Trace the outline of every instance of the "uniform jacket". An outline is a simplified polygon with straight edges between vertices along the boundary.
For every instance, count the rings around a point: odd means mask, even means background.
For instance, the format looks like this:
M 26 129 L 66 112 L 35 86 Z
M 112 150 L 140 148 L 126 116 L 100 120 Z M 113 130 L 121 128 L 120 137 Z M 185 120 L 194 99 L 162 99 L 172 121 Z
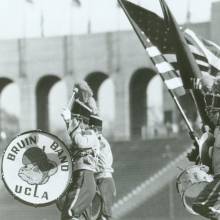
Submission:
M 68 129 L 68 132 L 72 141 L 71 151 L 73 154 L 73 167 L 74 171 L 79 170 L 89 170 L 94 172 L 96 171 L 97 161 L 97 156 L 99 152 L 100 144 L 98 139 L 97 136 L 93 130 L 84 130 L 80 128 L 80 123 L 75 119 L 74 119 L 70 121 Z
M 112 166 L 113 162 L 113 157 L 110 145 L 108 141 L 101 135 L 98 136 L 100 144 L 100 149 L 98 157 L 98 161 L 97 168 L 96 178 L 103 178 L 112 177 L 113 170 Z

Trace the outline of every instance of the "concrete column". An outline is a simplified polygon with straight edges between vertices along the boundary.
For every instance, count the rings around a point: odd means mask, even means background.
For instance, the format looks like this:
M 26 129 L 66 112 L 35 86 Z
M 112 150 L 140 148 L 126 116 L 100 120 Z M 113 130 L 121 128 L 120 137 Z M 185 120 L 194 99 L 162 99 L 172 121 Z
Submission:
M 35 85 L 28 77 L 26 71 L 26 64 L 25 60 L 26 56 L 26 40 L 24 39 L 19 39 L 17 42 L 18 48 L 19 68 L 19 75 L 18 82 L 20 90 L 20 104 L 21 102 L 20 109 L 21 112 L 20 117 L 20 132 L 23 132 L 29 130 L 36 129 L 36 102 Z
M 63 65 L 64 71 L 63 69 L 64 75 L 73 75 L 74 71 L 74 67 L 73 50 L 74 40 L 73 36 L 64 36 L 63 39 Z
M 70 75 L 66 76 L 62 79 L 66 82 L 65 83 L 67 88 L 67 95 L 68 101 L 70 99 L 73 91 L 73 87 L 75 82 L 76 82 L 74 78 Z
M 26 50 L 26 39 L 19 39 L 17 40 L 18 54 L 18 59 L 19 63 L 18 61 L 19 65 L 18 67 L 19 69 L 19 77 L 24 78 L 26 77 L 26 68 L 25 64 Z
M 127 74 L 121 71 L 119 75 L 119 73 L 114 75 L 113 78 L 114 83 L 115 87 L 115 114 L 114 133 L 114 139 L 118 141 L 121 140 L 129 140 L 130 138 L 130 118 L 129 113 L 130 115 L 129 106 L 129 86 L 127 81 L 125 81 L 126 77 L 124 77 L 124 74 Z
M 36 100 L 35 87 L 35 83 L 33 86 L 33 82 L 31 82 L 26 78 L 21 78 L 19 79 L 20 95 L 21 110 L 20 123 L 20 131 L 22 132 L 33 129 L 36 129 Z

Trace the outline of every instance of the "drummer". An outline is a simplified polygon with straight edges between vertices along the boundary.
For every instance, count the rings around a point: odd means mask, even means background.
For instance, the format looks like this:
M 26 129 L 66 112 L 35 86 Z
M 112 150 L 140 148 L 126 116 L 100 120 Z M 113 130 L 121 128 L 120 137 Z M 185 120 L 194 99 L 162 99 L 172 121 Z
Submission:
M 98 157 L 97 166 L 97 172 L 95 173 L 95 177 L 97 185 L 98 188 L 102 199 L 102 207 L 101 211 L 100 216 L 97 220 L 108 220 L 112 219 L 112 208 L 114 199 L 116 195 L 116 189 L 114 180 L 113 175 L 112 175 L 114 171 L 112 167 L 113 163 L 113 156 L 109 142 L 106 139 L 102 134 L 102 120 L 99 116 L 93 115 L 91 115 L 89 125 L 95 129 L 96 130 L 96 134 L 99 140 L 100 144 L 100 149 Z
M 99 148 L 99 141 L 93 129 L 89 129 L 88 125 L 89 121 L 89 116 L 91 113 L 91 109 L 79 100 L 75 100 L 74 104 L 72 109 L 73 115 L 67 108 L 62 115 L 67 125 L 67 130 L 72 141 L 73 142 L 71 152 L 72 150 L 74 164 L 73 181 L 68 192 L 62 211 L 62 215 L 61 220 L 78 220 L 83 213 L 86 214 L 86 220 L 90 220 L 91 218 L 90 213 L 85 211 L 89 208 L 96 193 L 96 185 L 94 177 L 94 174 L 96 171 L 97 156 Z
M 192 207 L 194 211 L 203 216 L 210 219 L 215 220 L 220 219 L 220 78 L 207 75 L 201 79 L 201 88 L 205 98 L 206 104 L 206 111 L 210 120 L 214 125 L 214 131 L 210 132 L 209 130 L 210 137 L 214 138 L 214 141 L 207 141 L 208 145 L 203 147 L 208 149 L 203 151 L 206 152 L 206 159 L 209 158 L 211 159 L 211 165 L 210 169 L 213 171 L 214 180 L 208 184 L 195 200 Z M 213 146 L 209 145 L 213 142 Z

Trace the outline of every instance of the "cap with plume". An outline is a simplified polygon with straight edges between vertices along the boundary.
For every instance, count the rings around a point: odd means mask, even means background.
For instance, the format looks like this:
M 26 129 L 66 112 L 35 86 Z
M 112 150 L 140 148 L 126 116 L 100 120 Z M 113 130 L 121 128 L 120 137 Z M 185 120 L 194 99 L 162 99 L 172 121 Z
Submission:
M 93 91 L 92 90 L 86 81 L 82 80 L 84 81 L 81 81 L 75 84 L 74 87 L 75 88 L 79 89 L 78 90 L 78 92 L 82 92 L 82 91 L 87 93 L 89 97 L 92 97 L 93 95 Z
M 76 83 L 74 87 L 74 89 L 78 89 L 77 95 L 78 95 L 79 100 L 83 102 L 85 104 L 90 108 L 92 109 L 93 114 L 98 114 L 98 110 L 96 102 L 93 96 L 93 92 L 92 90 L 86 81 L 81 81 L 77 83 Z

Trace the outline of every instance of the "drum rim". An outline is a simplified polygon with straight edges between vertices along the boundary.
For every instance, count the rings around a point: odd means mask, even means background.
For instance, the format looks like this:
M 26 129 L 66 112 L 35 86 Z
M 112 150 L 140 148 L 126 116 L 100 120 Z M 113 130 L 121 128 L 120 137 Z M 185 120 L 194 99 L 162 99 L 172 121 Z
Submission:
M 186 190 L 185 190 L 182 197 L 183 204 L 187 211 L 192 214 L 195 215 L 200 215 L 194 211 L 189 205 L 187 205 L 185 197 L 185 194 Z
M 181 184 L 180 177 L 189 170 L 196 167 L 198 168 L 206 166 L 204 167 L 206 167 L 208 166 L 203 164 L 199 164 L 197 165 L 193 165 L 189 167 L 188 167 L 185 169 L 177 176 L 176 181 L 176 185 L 177 191 L 180 195 L 183 205 L 188 212 L 194 215 L 200 215 L 197 213 L 187 204 L 186 199 L 186 193 L 187 189 L 183 190 L 181 195 L 178 185 Z M 208 183 L 210 182 L 204 180 L 196 183 L 192 183 L 190 187 L 191 187 L 199 183 Z M 214 177 L 211 175 L 210 175 L 210 176 Z
M 187 205 L 185 196 L 187 189 L 183 190 L 181 195 L 179 188 L 179 184 L 181 184 L 180 177 L 181 179 L 181 176 L 189 170 L 196 167 L 199 168 L 204 166 L 206 167 L 208 166 L 203 164 L 199 164 L 197 165 L 193 165 L 184 169 L 177 177 L 176 180 L 176 185 L 177 191 L 179 194 L 181 198 L 183 204 L 186 210 L 190 213 L 194 215 L 198 215 L 198 213 L 197 213 L 188 205 Z M 210 182 L 204 180 L 196 183 L 192 183 L 190 187 L 191 187 L 199 183 L 208 183 Z
M 72 181 L 72 174 L 71 176 L 68 183 L 66 188 L 61 195 L 57 198 L 49 202 L 41 204 L 34 204 L 23 200 L 15 195 L 14 194 L 8 186 L 5 180 L 3 170 L 3 161 L 5 154 L 5 153 L 7 149 L 11 143 L 13 141 L 17 138 L 25 134 L 36 132 L 37 132 L 49 135 L 59 140 L 66 148 L 66 149 L 70 156 L 71 157 L 70 151 L 66 145 L 63 140 L 62 140 L 58 137 L 57 136 L 46 131 L 44 131 L 40 129 L 32 129 L 34 130 L 29 130 L 21 133 L 17 135 L 13 138 L 11 140 L 7 145 L 4 150 L 2 155 L 1 164 L 1 178 L 7 190 L 13 198 L 23 203 L 24 204 L 34 207 L 43 207 L 51 205 L 54 203 L 65 194 L 70 186 L 70 184 Z M 71 165 L 71 174 L 73 170 L 72 162 Z

